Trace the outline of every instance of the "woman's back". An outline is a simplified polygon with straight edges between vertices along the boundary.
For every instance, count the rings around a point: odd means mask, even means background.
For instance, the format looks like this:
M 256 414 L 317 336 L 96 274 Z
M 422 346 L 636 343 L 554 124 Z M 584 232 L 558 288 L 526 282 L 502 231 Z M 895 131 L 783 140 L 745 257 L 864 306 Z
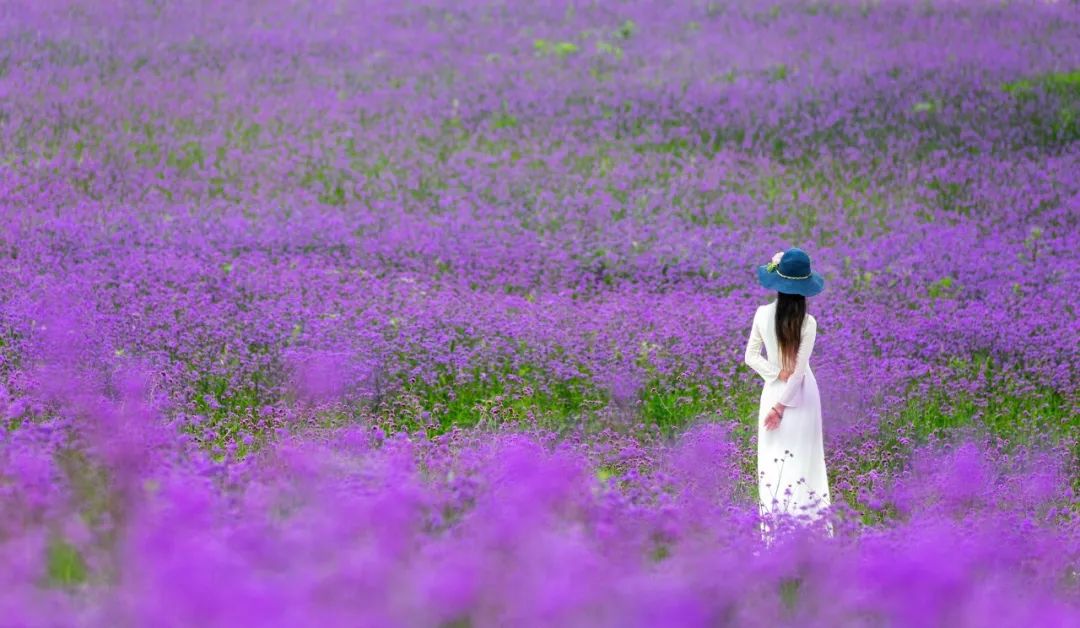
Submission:
M 768 362 L 779 368 L 781 364 L 779 341 L 776 331 L 776 300 L 768 304 L 759 306 L 755 314 L 755 323 L 760 331 Z M 810 334 L 816 333 L 816 319 L 808 313 L 804 317 L 801 329 L 803 341 Z M 812 344 L 810 348 L 812 353 Z M 809 358 L 809 354 L 805 357 Z

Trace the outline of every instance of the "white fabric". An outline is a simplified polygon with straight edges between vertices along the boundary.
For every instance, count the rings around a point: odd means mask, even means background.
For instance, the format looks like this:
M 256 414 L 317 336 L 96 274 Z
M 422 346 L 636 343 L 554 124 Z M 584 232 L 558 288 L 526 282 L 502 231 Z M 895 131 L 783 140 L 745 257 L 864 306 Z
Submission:
M 764 381 L 758 415 L 758 447 L 757 466 L 760 510 L 763 516 L 781 512 L 817 518 L 830 501 L 824 455 L 821 407 L 817 382 L 808 362 L 816 341 L 817 321 L 808 313 L 803 320 L 801 341 L 794 370 L 786 383 L 779 379 L 781 359 L 778 340 L 775 331 L 776 301 L 757 308 L 745 354 L 745 362 L 759 374 Z M 778 401 L 786 406 L 780 425 L 775 430 L 766 430 L 763 423 L 769 411 Z M 762 346 L 766 352 L 766 358 L 761 355 Z M 832 535 L 831 523 L 827 528 Z M 763 523 L 763 532 L 768 527 Z

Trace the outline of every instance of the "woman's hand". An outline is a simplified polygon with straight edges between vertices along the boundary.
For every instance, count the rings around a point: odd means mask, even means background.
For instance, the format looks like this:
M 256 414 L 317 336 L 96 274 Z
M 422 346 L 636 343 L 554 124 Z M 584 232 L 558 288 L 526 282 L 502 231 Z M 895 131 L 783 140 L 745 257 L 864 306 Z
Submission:
M 766 430 L 772 430 L 778 428 L 782 417 L 783 410 L 778 410 L 775 406 L 770 409 L 765 419 L 765 426 Z
M 777 378 L 786 383 L 791 375 L 792 375 L 793 371 L 789 369 L 782 369 Z

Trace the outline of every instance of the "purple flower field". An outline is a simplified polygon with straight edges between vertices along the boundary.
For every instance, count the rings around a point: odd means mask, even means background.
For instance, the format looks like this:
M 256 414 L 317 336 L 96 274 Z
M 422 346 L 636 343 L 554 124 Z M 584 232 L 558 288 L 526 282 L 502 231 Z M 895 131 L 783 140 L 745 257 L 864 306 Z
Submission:
M 218 2 L 14 0 L 0 4 L 0 593 L 0 626 L 1069 626 L 1080 620 L 1080 10 L 1073 0 L 535 1 L 530 2 L 281 0 Z M 754 308 L 776 296 L 758 287 L 753 269 L 790 245 L 807 249 L 827 285 L 808 305 L 819 324 L 812 366 L 821 386 L 832 531 L 792 519 L 767 547 L 758 533 L 755 439 L 760 380 L 742 361 Z

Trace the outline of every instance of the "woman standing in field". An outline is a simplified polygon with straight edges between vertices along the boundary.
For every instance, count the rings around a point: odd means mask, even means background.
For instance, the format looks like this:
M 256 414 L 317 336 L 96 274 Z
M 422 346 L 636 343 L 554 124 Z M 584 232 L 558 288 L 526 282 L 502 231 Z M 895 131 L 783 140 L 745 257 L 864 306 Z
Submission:
M 764 379 L 758 415 L 758 454 L 757 458 L 759 501 L 763 534 L 769 530 L 766 520 L 779 513 L 816 518 L 830 502 L 824 455 L 821 407 L 817 383 L 808 362 L 816 340 L 817 320 L 806 312 L 806 297 L 820 293 L 824 286 L 824 278 L 811 270 L 809 256 L 798 247 L 775 255 L 770 263 L 757 269 L 761 286 L 778 291 L 776 300 L 759 307 L 755 313 L 744 361 Z M 764 345 L 766 358 L 760 354 Z M 827 530 L 832 534 L 831 522 Z

